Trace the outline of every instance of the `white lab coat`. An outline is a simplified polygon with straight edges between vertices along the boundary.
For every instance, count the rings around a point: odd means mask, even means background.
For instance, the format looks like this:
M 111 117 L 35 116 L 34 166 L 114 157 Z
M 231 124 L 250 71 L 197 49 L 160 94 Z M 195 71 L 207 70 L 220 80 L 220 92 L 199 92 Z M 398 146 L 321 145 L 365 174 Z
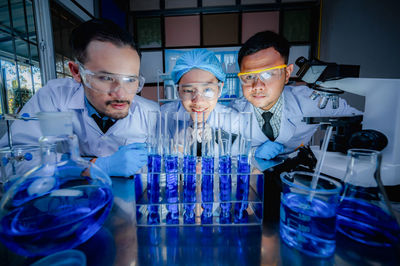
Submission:
M 281 124 L 279 134 L 275 141 L 284 145 L 286 153 L 292 151 L 302 144 L 307 144 L 319 126 L 320 125 L 312 125 L 302 122 L 303 117 L 315 117 L 338 116 L 350 116 L 363 114 L 360 111 L 348 105 L 344 99 L 339 98 L 339 107 L 335 110 L 329 102 L 325 109 L 318 109 L 318 101 L 309 98 L 313 90 L 306 86 L 285 86 L 283 93 L 284 98 L 282 110 Z M 269 139 L 265 136 L 257 122 L 254 106 L 243 97 L 232 102 L 231 106 L 240 112 L 253 112 L 253 121 L 252 131 L 253 141 L 252 146 L 259 146 Z
M 117 151 L 119 147 L 125 145 L 136 142 L 142 143 L 146 141 L 148 133 L 148 112 L 151 110 L 159 110 L 159 105 L 155 102 L 151 101 L 136 95 L 130 107 L 128 116 L 122 119 L 117 120 L 115 124 L 104 134 L 99 128 L 93 118 L 89 117 L 87 108 L 84 101 L 84 89 L 81 84 L 70 78 L 50 80 L 45 87 L 42 88 L 25 104 L 20 113 L 26 113 L 33 114 L 44 111 L 51 112 L 72 112 L 76 115 L 73 118 L 73 133 L 78 136 L 80 149 L 82 156 L 90 156 L 101 157 L 110 155 Z M 41 134 L 38 121 L 24 121 L 18 120 L 11 125 L 12 139 L 14 144 L 37 144 Z M 7 136 L 4 136 L 0 141 L 0 146 L 7 146 Z

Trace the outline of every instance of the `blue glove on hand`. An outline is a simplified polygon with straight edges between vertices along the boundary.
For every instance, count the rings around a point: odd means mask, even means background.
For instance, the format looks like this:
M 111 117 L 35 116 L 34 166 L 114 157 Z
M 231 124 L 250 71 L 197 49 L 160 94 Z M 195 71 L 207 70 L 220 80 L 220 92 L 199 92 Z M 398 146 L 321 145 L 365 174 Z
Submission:
M 255 156 L 256 157 L 268 160 L 275 158 L 278 155 L 284 151 L 284 146 L 281 144 L 277 142 L 270 141 L 268 140 L 256 149 Z
M 100 168 L 110 176 L 123 176 L 127 177 L 134 174 L 147 163 L 147 151 L 145 143 L 134 143 L 129 145 L 120 147 L 119 150 L 110 156 L 104 157 L 98 157 L 94 164 Z

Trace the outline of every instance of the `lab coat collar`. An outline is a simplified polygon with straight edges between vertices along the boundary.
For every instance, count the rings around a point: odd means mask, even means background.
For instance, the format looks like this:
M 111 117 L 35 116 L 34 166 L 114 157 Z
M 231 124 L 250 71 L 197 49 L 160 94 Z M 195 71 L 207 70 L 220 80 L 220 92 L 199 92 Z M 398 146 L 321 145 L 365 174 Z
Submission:
M 70 100 L 67 107 L 69 108 L 67 109 L 85 109 L 84 96 L 85 98 L 84 89 L 82 83 L 79 83 L 79 88 L 75 91 Z
M 292 94 L 287 92 L 291 89 L 285 86 L 283 93 L 284 94 L 283 101 L 281 121 L 279 136 L 274 140 L 279 143 L 287 143 L 293 136 L 296 130 L 296 126 L 293 120 L 294 117 L 298 116 L 301 112 L 300 108 Z

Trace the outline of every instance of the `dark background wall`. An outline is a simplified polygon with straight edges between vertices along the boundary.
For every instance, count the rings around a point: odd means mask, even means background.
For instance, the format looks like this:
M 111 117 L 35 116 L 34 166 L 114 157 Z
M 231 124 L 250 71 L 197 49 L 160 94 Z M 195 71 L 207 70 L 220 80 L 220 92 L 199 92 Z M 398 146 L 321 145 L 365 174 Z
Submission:
M 321 61 L 334 62 L 342 64 L 355 64 L 361 66 L 360 73 L 360 77 L 379 78 L 400 78 L 399 62 L 400 58 L 400 23 L 398 15 L 400 11 L 400 1 L 394 0 L 322 0 L 322 22 L 320 56 Z

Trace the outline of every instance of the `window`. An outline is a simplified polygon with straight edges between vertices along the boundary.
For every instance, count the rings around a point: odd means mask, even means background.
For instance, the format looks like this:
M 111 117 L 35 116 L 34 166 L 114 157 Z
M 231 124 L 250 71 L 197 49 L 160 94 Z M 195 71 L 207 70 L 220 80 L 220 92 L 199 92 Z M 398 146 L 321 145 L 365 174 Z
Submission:
M 0 55 L 1 77 L 3 84 L 1 90 L 1 113 L 17 113 L 30 98 L 42 85 L 39 64 L 38 50 L 33 7 L 31 0 L 14 0 L 12 1 L 1 1 L 0 8 Z

